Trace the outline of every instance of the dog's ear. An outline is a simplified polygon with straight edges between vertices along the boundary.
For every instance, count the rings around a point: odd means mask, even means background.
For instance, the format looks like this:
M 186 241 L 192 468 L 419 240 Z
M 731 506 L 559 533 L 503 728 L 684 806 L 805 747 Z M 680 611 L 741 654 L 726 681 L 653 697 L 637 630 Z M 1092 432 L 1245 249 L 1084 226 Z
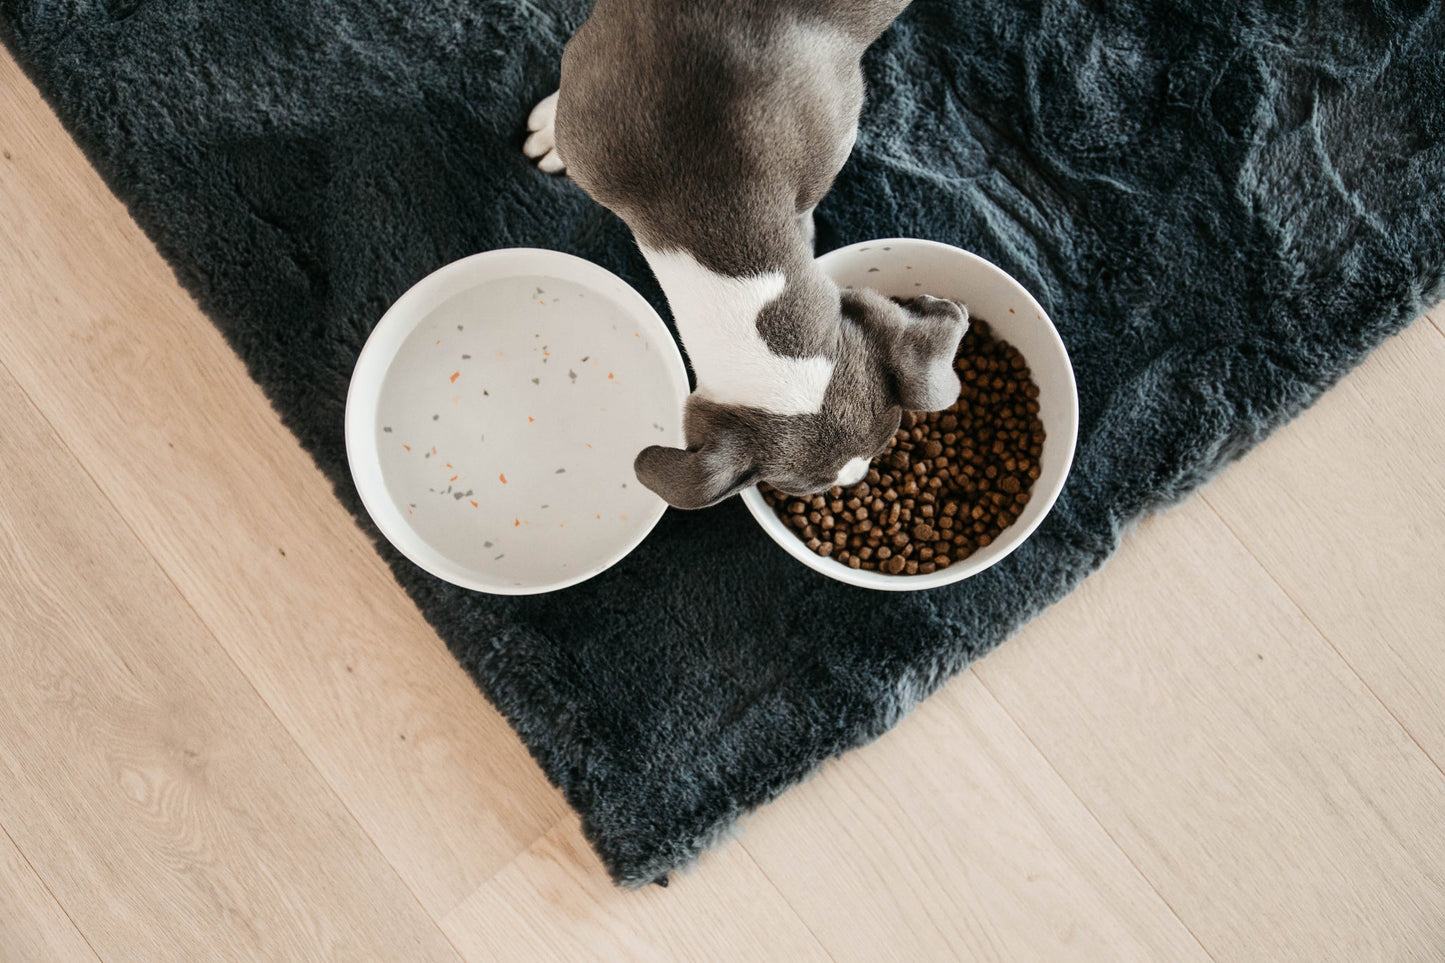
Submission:
M 711 505 L 739 491 L 757 480 L 756 467 L 731 446 L 721 447 L 707 446 L 697 449 L 684 449 L 650 446 L 642 451 L 635 460 L 634 468 L 639 481 L 674 507 L 682 509 L 700 509 Z
M 954 301 L 924 295 L 899 303 L 903 310 L 901 322 L 882 326 L 888 367 L 893 379 L 898 403 L 906 410 L 929 412 L 943 410 L 958 398 L 962 386 L 953 366 L 960 342 L 968 327 L 968 314 L 966 308 Z

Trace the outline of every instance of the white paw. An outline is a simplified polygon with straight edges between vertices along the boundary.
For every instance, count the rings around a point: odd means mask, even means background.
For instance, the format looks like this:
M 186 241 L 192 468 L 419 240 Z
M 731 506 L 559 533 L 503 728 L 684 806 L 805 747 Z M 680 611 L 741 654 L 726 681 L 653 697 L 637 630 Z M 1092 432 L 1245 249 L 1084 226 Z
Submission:
M 554 92 L 536 105 L 529 116 L 527 123 L 528 129 L 532 132 L 523 145 L 524 154 L 536 162 L 539 169 L 550 174 L 559 174 L 565 172 L 565 165 L 556 149 L 555 134 L 555 116 L 558 93 Z

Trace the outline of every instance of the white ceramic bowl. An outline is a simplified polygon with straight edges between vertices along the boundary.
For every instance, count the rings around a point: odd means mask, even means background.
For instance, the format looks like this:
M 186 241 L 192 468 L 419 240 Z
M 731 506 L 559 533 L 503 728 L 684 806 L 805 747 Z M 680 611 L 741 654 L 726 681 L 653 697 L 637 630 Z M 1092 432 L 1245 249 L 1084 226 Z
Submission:
M 498 594 L 530 594 L 554 590 L 585 580 L 613 565 L 641 542 L 664 512 L 665 502 L 635 480 L 633 460 L 647 444 L 682 445 L 681 411 L 689 388 L 680 353 L 666 326 L 646 301 L 614 274 L 583 259 L 548 250 L 508 249 L 481 253 L 444 266 L 420 281 L 393 303 L 370 336 L 354 368 L 346 404 L 346 446 L 352 475 L 366 509 L 388 541 L 424 570 L 461 587 Z
M 996 265 L 971 253 L 943 243 L 918 239 L 883 239 L 858 243 L 826 253 L 817 262 L 841 287 L 871 287 L 886 295 L 907 297 L 925 294 L 954 299 L 966 305 L 971 317 L 987 321 L 996 336 L 1014 345 L 1027 361 L 1039 389 L 1040 416 L 1046 435 L 1040 459 L 1040 472 L 1025 510 L 998 538 L 965 559 L 933 573 L 906 576 L 859 570 L 809 551 L 801 539 L 780 520 L 755 487 L 741 493 L 746 506 L 765 531 L 791 556 L 827 576 L 853 585 L 880 590 L 905 591 L 932 588 L 966 579 L 1000 561 L 1025 541 L 1047 515 L 1061 491 L 1072 464 L 1078 428 L 1078 401 L 1073 371 L 1065 347 L 1045 311 L 1020 283 Z

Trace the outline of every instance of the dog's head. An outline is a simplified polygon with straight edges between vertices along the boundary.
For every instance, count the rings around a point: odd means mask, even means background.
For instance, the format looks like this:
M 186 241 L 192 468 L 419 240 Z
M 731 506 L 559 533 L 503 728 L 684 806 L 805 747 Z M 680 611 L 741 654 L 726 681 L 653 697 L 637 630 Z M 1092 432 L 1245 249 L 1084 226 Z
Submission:
M 967 311 L 956 302 L 925 296 L 897 303 L 871 290 L 842 291 L 840 326 L 833 371 L 821 408 L 816 413 L 782 414 L 758 408 L 713 402 L 696 393 L 687 400 L 684 422 L 687 449 L 652 446 L 641 452 L 634 463 L 638 479 L 676 508 L 704 508 L 762 480 L 788 494 L 804 495 L 855 483 L 865 476 L 869 461 L 883 450 L 898 429 L 903 410 L 938 411 L 957 399 L 961 386 L 952 364 L 967 326 Z

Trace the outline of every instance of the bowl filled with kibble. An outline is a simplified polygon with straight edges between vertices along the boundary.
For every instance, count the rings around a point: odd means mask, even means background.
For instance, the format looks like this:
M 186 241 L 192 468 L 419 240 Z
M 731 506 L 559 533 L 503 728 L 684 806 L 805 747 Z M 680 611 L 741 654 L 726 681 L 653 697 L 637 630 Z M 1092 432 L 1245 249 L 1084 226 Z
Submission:
M 790 496 L 761 485 L 741 494 L 748 510 L 783 550 L 816 571 L 843 582 L 872 589 L 902 591 L 933 588 L 965 579 L 999 562 L 1022 544 L 1044 519 L 1060 494 L 1072 463 L 1078 428 L 1078 401 L 1073 371 L 1063 342 L 1046 312 L 1018 281 L 988 260 L 948 244 L 918 239 L 885 239 L 858 243 L 823 255 L 818 263 L 844 290 L 867 287 L 901 300 L 928 294 L 965 304 L 971 318 L 955 362 L 962 389 L 958 400 L 941 412 L 904 412 L 898 432 L 858 484 L 805 497 Z

